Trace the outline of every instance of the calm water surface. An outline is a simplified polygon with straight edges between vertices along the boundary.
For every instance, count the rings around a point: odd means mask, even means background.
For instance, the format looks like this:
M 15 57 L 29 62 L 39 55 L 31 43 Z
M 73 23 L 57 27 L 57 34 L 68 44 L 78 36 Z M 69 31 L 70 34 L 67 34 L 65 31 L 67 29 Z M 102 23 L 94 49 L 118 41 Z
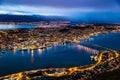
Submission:
M 50 48 L 42 50 L 43 49 L 40 49 L 32 51 L 6 51 L 8 52 L 4 54 L 4 55 L 0 57 L 0 70 L 1 76 L 4 75 L 5 75 L 18 72 L 29 70 L 37 69 L 42 68 L 59 67 L 71 67 L 75 66 L 86 65 L 94 63 L 95 62 L 91 60 L 90 57 L 92 55 L 97 52 L 92 51 L 80 46 L 81 45 L 74 45 L 66 44 L 64 45 L 55 45 Z
M 43 68 L 58 67 L 68 67 L 79 66 L 86 65 L 94 63 L 96 63 L 90 59 L 91 54 L 92 55 L 95 55 L 97 52 L 88 48 L 78 45 L 72 44 L 74 45 L 68 44 L 60 44 L 58 45 L 54 45 L 50 48 L 42 50 L 43 49 L 40 49 L 32 51 L 8 51 L 2 56 L 0 56 L 0 76 L 7 75 L 13 73 L 24 71 L 30 70 Z M 85 42 L 92 44 L 96 44 L 107 47 L 113 49 L 115 49 L 120 50 L 120 41 L 119 43 L 120 37 L 120 33 L 118 32 L 114 32 L 116 33 L 110 33 L 105 35 L 103 34 L 97 35 L 99 36 L 95 36 L 91 37 L 95 40 L 89 41 L 90 40 L 85 40 Z
M 87 43 L 96 44 L 106 47 L 111 49 L 120 50 L 120 32 L 111 32 L 108 34 L 101 34 L 97 36 L 95 36 L 91 37 L 95 40 L 92 41 L 87 41 Z
M 5 29 L 10 29 L 23 28 L 33 28 L 35 26 L 31 25 L 26 25 L 28 24 L 20 25 L 15 25 L 9 24 L 11 25 L 4 24 L 0 24 L 0 29 L 4 30 Z

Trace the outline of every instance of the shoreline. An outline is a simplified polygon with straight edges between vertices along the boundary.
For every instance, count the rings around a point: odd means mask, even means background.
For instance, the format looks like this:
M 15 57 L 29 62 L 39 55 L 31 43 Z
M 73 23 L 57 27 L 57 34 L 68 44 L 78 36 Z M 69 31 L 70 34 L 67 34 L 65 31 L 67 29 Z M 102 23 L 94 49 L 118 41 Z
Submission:
M 40 49 L 45 49 L 51 47 L 53 45 L 60 44 L 69 43 L 73 44 L 74 43 L 80 43 L 81 40 L 90 39 L 92 39 L 90 37 L 99 35 L 100 34 L 108 34 L 112 32 L 120 32 L 120 30 L 111 30 L 113 31 L 109 31 L 97 32 L 91 33 L 87 35 L 82 36 L 82 38 L 78 40 L 74 41 L 69 41 L 69 40 L 65 42 L 60 42 L 62 43 L 58 42 L 52 42 L 54 43 L 49 42 L 51 43 L 46 46 L 41 46 L 33 48 L 24 48 L 22 49 L 18 48 L 14 48 L 14 47 L 10 49 L 0 49 L 1 50 L 5 50 L 5 51 L 9 50 L 13 51 L 13 50 L 17 51 L 15 50 L 22 51 L 26 51 L 30 50 L 28 51 Z
M 95 67 L 100 65 L 106 63 L 106 61 L 102 61 L 103 58 L 101 57 L 105 56 L 103 55 L 107 53 L 106 52 L 108 53 L 107 54 L 110 52 L 112 53 L 113 52 L 114 56 L 115 54 L 115 59 L 119 58 L 120 57 L 120 53 L 116 51 L 103 51 L 104 52 L 99 53 L 100 55 L 98 57 L 98 61 L 94 64 L 87 65 L 83 66 L 74 67 L 64 68 L 50 68 L 42 69 L 32 70 L 21 72 L 8 75 L 0 77 L 0 79 L 6 79 L 11 77 L 11 79 L 15 77 L 16 75 L 16 77 L 19 76 L 18 78 L 21 79 L 22 77 L 29 74 L 30 76 L 30 74 L 34 74 L 40 71 L 42 72 L 42 76 L 45 76 L 51 78 L 58 78 L 72 75 L 74 72 L 78 71 L 79 72 L 83 72 L 88 70 L 89 71 L 95 70 L 94 69 Z M 47 73 L 48 70 L 53 71 L 57 71 L 54 73 L 49 73 L 51 74 Z M 59 70 L 63 71 L 59 73 L 55 73 Z M 29 80 L 31 79 L 27 76 L 25 77 L 27 78 L 25 79 Z M 108 59 L 107 62 L 111 61 L 113 59 Z M 118 69 L 116 66 L 115 70 Z M 108 72 L 111 70 L 106 71 Z
M 95 36 L 100 34 L 109 34 L 110 32 L 120 32 L 120 30 L 111 30 L 111 31 L 108 30 L 108 31 L 105 30 L 105 31 L 101 31 L 101 32 L 100 31 L 97 31 L 97 32 L 92 32 L 88 34 L 86 34 L 82 36 L 81 39 L 79 40 L 79 38 L 76 39 L 76 41 L 73 41 L 71 40 L 70 43 L 80 43 L 81 40 L 89 39 L 91 36 Z M 61 69 L 64 70 L 67 69 L 68 70 L 71 71 L 71 69 L 74 70 L 68 74 L 73 73 L 74 71 L 76 71 L 76 68 L 78 69 L 78 67 L 69 67 L 69 68 L 46 68 L 46 69 L 29 70 L 29 71 L 24 71 L 19 73 L 11 74 L 11 75 L 14 75 L 14 76 L 20 74 L 20 75 L 23 75 L 23 73 L 26 73 L 27 72 L 28 73 L 28 72 L 35 72 L 40 70 L 40 71 L 53 70 L 56 69 L 56 70 L 61 70 Z M 94 66 L 95 67 L 96 64 L 99 64 L 97 62 L 95 64 L 90 64 L 91 65 L 79 66 L 80 68 L 85 68 L 87 66 L 89 70 L 89 67 L 88 66 Z M 61 75 L 63 75 L 63 74 L 67 74 L 67 73 L 60 73 L 60 75 L 57 75 L 58 73 L 55 74 L 57 77 L 61 77 Z M 49 77 L 55 77 L 55 76 L 53 76 L 53 74 L 52 75 L 50 74 L 49 76 L 47 73 L 41 73 L 45 75 L 48 75 Z M 57 44 L 61 44 L 65 42 L 59 43 L 57 42 L 55 44 L 53 44 L 54 45 L 57 43 Z M 39 48 L 34 48 L 30 50 L 40 49 Z M 7 76 L 3 76 L 3 77 L 7 77 L 10 76 L 10 75 L 7 75 Z M 44 48 L 48 48 L 45 45 Z M 1 76 L 0 79 L 2 78 Z M 69 40 L 68 41 L 69 42 Z M 100 53 L 99 54 L 100 55 Z M 52 44 L 51 44 L 52 45 Z M 49 47 L 50 47 L 50 46 Z M 28 50 L 28 49 L 27 50 Z M 80 69 L 81 70 L 81 69 Z

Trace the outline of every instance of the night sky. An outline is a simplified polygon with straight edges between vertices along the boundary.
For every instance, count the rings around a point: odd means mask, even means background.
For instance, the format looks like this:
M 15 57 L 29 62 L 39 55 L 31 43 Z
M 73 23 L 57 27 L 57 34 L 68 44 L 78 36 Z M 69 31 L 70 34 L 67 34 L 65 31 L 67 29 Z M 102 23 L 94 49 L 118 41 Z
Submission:
M 0 0 L 0 14 L 5 14 L 22 15 L 39 15 L 56 16 L 66 16 L 73 19 L 86 21 L 90 21 L 90 20 L 98 22 L 107 22 L 116 23 L 120 23 L 120 0 Z

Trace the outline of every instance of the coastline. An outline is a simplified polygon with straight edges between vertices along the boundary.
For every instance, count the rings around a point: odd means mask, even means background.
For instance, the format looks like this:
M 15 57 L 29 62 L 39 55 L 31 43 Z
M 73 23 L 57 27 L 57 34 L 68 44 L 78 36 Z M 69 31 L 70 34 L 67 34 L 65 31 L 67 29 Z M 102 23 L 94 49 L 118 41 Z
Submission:
M 108 53 L 112 53 L 113 56 L 114 53 L 115 59 L 118 59 L 119 59 L 120 55 L 120 53 L 116 51 L 103 51 L 103 53 L 102 51 L 98 57 L 98 61 L 94 64 L 82 66 L 77 67 L 63 68 L 55 68 L 41 69 L 26 71 L 17 73 L 1 77 L 0 78 L 1 79 L 8 79 L 8 78 L 12 79 L 16 77 L 18 78 L 16 79 L 21 79 L 25 77 L 25 79 L 30 80 L 30 77 L 27 75 L 31 75 L 34 74 L 38 72 L 41 72 L 41 76 L 44 76 L 49 78 L 53 78 L 54 79 L 55 78 L 59 80 L 59 78 L 67 76 L 71 76 L 72 75 L 76 72 L 92 71 L 94 71 L 94 68 L 100 65 L 105 64 L 106 64 L 107 61 L 108 63 L 113 60 L 115 60 L 111 58 L 110 58 L 104 61 L 102 61 L 103 59 L 103 57 L 105 54 L 110 55 L 112 54 L 108 54 Z M 113 70 L 119 69 L 119 65 Z M 46 71 L 50 71 L 54 73 L 49 73 Z M 58 72 L 56 71 L 60 71 L 61 69 L 61 72 Z M 107 72 L 108 72 L 112 70 L 108 70 Z M 101 71 L 100 73 L 102 73 Z
M 30 50 L 43 49 L 51 47 L 53 45 L 67 43 L 80 43 L 81 40 L 90 39 L 88 40 L 92 39 L 89 37 L 95 36 L 101 34 L 107 34 L 111 32 L 120 32 L 120 29 L 118 30 L 104 31 L 101 32 L 97 31 L 99 32 L 90 33 L 86 35 L 84 35 L 80 38 L 82 39 L 77 39 L 73 41 L 72 40 L 68 40 L 65 42 L 48 42 L 48 44 L 46 45 L 35 47 L 34 45 L 33 47 L 29 46 L 27 49 L 27 47 L 23 48 L 16 48 L 16 46 L 10 49 L 0 49 L 1 50 L 10 50 L 17 51 L 15 50 L 24 51 L 29 50 L 30 52 Z
M 21 72 L 20 73 L 10 74 L 13 75 L 18 74 L 31 72 L 35 72 L 40 70 L 41 71 L 45 71 L 50 69 L 51 70 L 58 69 L 62 70 L 61 69 L 65 70 L 63 69 L 67 69 L 65 68 L 50 68 L 46 69 L 43 69 L 33 70 Z M 89 37 L 97 35 L 102 34 L 105 32 L 100 32 L 99 32 L 97 33 L 93 33 L 88 36 L 86 36 L 88 37 L 83 39 L 88 39 Z M 81 68 L 85 68 L 87 66 L 89 68 L 88 66 L 92 66 L 96 64 L 98 63 L 96 63 L 94 64 L 93 64 L 82 66 L 78 66 Z M 110 31 L 113 32 L 120 32 L 117 30 L 115 31 Z M 76 68 L 78 67 L 76 67 L 72 68 L 72 66 L 70 70 Z M 110 32 L 106 32 L 105 33 L 106 34 L 108 34 Z M 45 73 L 43 74 L 47 76 L 47 73 Z M 9 75 L 7 76 L 3 76 L 6 77 L 11 76 Z M 72 42 L 75 43 L 77 42 Z M 61 74 L 62 75 L 63 75 L 63 73 Z M 61 76 L 57 76 L 60 77 L 61 77 Z M 50 76 L 49 74 L 48 76 Z M 1 80 L 1 76 L 0 78 Z M 94 34 L 95 35 L 93 35 L 93 34 Z M 69 68 L 68 67 L 68 69 L 69 69 Z M 75 71 L 76 71 L 76 70 L 75 69 Z M 64 73 L 64 74 L 65 74 L 66 73 Z M 71 72 L 71 74 L 72 74 L 72 73 Z
M 4 77 L 4 78 L 12 76 L 23 76 L 24 72 L 26 74 L 30 73 L 34 73 L 38 71 L 42 71 L 42 75 L 45 76 L 45 75 L 49 77 L 62 77 L 64 74 L 64 76 L 68 76 L 68 72 L 67 74 L 65 71 L 65 73 L 62 71 L 67 70 L 71 73 L 69 73 L 71 75 L 79 69 L 77 68 L 80 68 L 80 71 L 84 72 L 84 70 L 89 70 L 90 66 L 94 66 L 92 67 L 93 69 L 96 65 L 97 64 L 99 63 L 97 62 L 94 64 L 93 64 L 82 66 L 77 67 L 63 68 L 51 68 L 43 69 L 31 70 L 18 73 L 13 74 L 1 77 L 0 78 L 1 79 Z M 98 35 L 101 34 L 108 34 L 110 32 L 120 32 L 120 30 L 110 30 L 112 31 L 107 30 L 109 31 L 104 31 L 98 32 L 100 31 L 96 32 L 87 34 L 82 36 L 81 39 L 78 40 L 78 39 L 74 41 L 71 40 L 70 42 L 69 40 L 66 42 L 75 43 L 79 43 L 81 40 L 88 39 L 92 36 Z M 46 73 L 47 70 L 52 70 L 50 71 L 55 70 L 57 70 L 55 71 L 60 70 L 62 69 L 63 70 L 59 73 L 51 74 Z M 34 49 L 30 49 L 33 50 L 38 49 L 40 48 L 32 48 Z M 61 44 L 63 43 L 58 43 L 57 41 L 57 44 Z M 47 48 L 47 46 L 44 46 L 44 48 Z M 81 70 L 82 69 L 85 68 L 87 69 Z M 101 54 L 100 52 L 99 55 Z M 65 75 L 66 73 L 67 75 Z

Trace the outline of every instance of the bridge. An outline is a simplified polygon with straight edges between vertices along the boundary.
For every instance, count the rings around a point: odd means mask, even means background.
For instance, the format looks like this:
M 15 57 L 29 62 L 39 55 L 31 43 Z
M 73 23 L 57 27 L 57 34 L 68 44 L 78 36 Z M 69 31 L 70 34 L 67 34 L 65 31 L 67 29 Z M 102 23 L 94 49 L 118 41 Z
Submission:
M 120 55 L 118 51 L 114 50 L 104 47 L 101 46 L 96 44 L 90 44 L 90 45 L 94 46 L 92 45 L 100 47 L 107 50 L 100 52 L 99 52 L 98 59 L 96 63 L 95 64 L 91 64 L 91 65 L 85 67 L 83 66 L 74 67 L 68 68 L 53 68 L 45 69 L 33 70 L 19 73 L 6 76 L 2 77 L 0 77 L 0 79 L 3 79 L 10 78 L 11 80 L 16 77 L 17 79 L 18 80 L 23 79 L 21 78 L 25 76 L 25 74 L 30 73 L 36 73 L 40 71 L 42 72 L 42 75 L 41 76 L 56 77 L 60 77 L 68 75 L 72 75 L 74 72 L 78 71 L 82 72 L 86 70 L 93 70 L 94 68 L 102 63 L 104 63 L 102 60 L 105 53 L 106 55 L 106 53 L 109 55 L 111 54 L 109 54 L 108 53 L 114 54 L 115 55 L 114 58 L 116 58 L 120 57 Z M 79 44 L 77 45 L 81 48 L 86 48 L 87 50 L 87 48 L 91 50 L 92 51 L 99 51 L 94 49 L 84 46 L 82 46 Z M 26 79 L 29 80 L 30 80 L 28 76 L 26 74 Z M 110 57 L 109 61 L 112 60 Z
M 96 47 L 96 50 L 114 50 L 109 48 L 96 44 L 94 44 L 92 43 L 93 44 L 87 43 L 79 43 L 82 45 L 88 46 L 95 49 Z
M 78 44 L 77 46 L 78 50 L 84 50 L 89 53 L 98 54 L 100 52 L 98 50 L 90 48 L 86 46 L 80 45 Z
M 114 50 L 109 48 L 96 44 L 87 43 L 83 42 L 85 43 L 81 42 L 83 43 L 75 43 L 75 46 L 77 46 L 77 49 L 80 50 L 85 50 L 86 52 L 98 55 L 99 53 L 106 50 L 111 51 L 112 51 Z
M 94 43 L 90 44 L 92 43 L 87 43 L 83 42 L 85 43 L 81 42 L 83 43 L 76 43 L 76 44 L 79 50 L 80 49 L 85 50 L 89 52 L 91 52 L 95 54 L 97 54 L 101 52 L 106 50 L 113 51 L 113 49 L 102 46 L 97 44 L 92 44 Z

